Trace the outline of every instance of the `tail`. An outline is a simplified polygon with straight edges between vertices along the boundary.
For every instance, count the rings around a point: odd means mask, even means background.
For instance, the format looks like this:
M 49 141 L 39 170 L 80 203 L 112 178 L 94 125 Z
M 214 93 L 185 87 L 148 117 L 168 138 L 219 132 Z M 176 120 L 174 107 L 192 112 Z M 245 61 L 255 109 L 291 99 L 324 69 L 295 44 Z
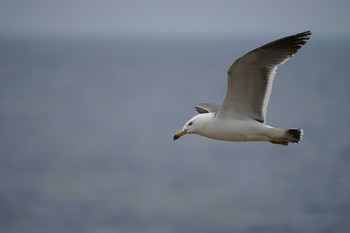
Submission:
M 303 130 L 299 128 L 300 129 L 280 129 L 284 131 L 284 134 L 281 136 L 272 138 L 272 139 L 270 142 L 274 144 L 278 144 L 288 146 L 288 143 L 298 143 L 302 138 L 303 134 Z

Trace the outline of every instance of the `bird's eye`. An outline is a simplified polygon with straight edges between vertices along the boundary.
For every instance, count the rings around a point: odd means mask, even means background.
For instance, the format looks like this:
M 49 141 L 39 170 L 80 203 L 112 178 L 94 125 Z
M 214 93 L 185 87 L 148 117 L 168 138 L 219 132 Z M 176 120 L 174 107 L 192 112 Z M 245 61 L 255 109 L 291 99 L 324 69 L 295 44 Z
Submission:
M 189 122 L 189 124 L 187 125 L 192 126 L 193 122 Z

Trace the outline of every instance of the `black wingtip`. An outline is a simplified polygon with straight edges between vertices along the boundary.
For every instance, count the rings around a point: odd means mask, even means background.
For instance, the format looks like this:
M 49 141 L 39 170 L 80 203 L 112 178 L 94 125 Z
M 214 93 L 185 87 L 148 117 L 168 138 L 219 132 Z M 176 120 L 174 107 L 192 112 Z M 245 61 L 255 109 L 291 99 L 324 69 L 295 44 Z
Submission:
M 302 32 L 294 35 L 294 37 L 301 39 L 304 43 L 305 44 L 308 39 L 309 41 L 311 34 L 312 34 L 310 30 L 304 32 Z
M 309 30 L 302 32 L 295 35 L 307 36 L 310 36 L 312 34 L 310 30 Z

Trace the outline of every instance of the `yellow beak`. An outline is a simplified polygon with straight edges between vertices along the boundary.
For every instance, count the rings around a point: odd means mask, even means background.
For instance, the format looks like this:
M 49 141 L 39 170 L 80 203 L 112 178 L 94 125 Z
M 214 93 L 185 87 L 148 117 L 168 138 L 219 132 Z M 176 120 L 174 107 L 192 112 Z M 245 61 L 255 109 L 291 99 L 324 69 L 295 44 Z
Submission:
M 173 140 L 177 140 L 178 139 L 187 133 L 187 131 L 188 130 L 184 129 L 178 132 L 174 135 Z

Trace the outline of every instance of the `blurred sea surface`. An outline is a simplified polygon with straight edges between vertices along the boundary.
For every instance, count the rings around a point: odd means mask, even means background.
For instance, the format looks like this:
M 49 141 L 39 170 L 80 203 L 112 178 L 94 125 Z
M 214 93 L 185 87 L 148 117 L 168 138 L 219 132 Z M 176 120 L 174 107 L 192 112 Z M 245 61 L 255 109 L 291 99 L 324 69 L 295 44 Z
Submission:
M 193 107 L 200 102 L 221 103 L 226 91 L 226 71 L 233 61 L 245 53 L 276 38 L 134 38 L 30 38 L 0 37 L 0 231 L 4 233 L 27 232 L 75 232 L 141 232 L 145 233 L 212 232 L 280 233 L 297 232 L 319 233 L 350 232 L 350 146 L 349 142 L 350 96 L 350 44 L 348 39 L 326 38 L 312 34 L 310 41 L 291 59 L 279 68 L 276 76 L 268 110 L 267 123 L 277 127 L 300 127 L 304 129 L 304 140 L 299 144 L 286 147 L 260 142 L 239 143 L 215 141 L 190 134 L 173 143 L 172 137 L 195 112 Z

